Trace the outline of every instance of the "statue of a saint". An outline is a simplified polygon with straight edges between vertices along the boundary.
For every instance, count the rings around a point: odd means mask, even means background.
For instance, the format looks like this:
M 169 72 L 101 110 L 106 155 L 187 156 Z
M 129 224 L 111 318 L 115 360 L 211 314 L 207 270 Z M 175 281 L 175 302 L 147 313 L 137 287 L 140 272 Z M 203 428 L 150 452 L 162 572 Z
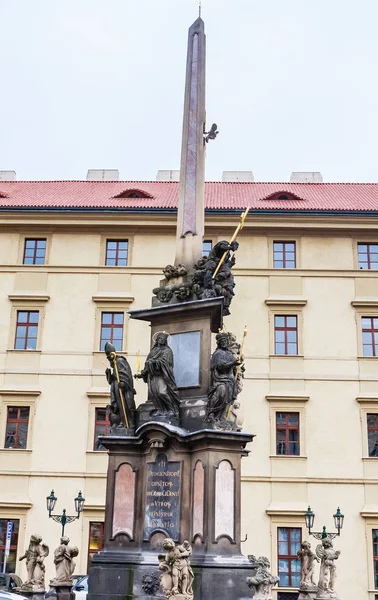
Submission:
M 171 598 L 180 594 L 189 600 L 193 600 L 193 581 L 194 577 L 192 569 L 190 565 L 190 557 L 192 553 L 192 548 L 189 542 L 185 540 L 182 545 L 175 546 L 174 540 L 167 538 L 163 542 L 163 547 L 168 553 L 159 555 L 159 568 L 162 572 L 161 579 L 161 586 L 167 598 Z
M 72 576 L 76 565 L 73 558 L 79 555 L 79 549 L 75 546 L 72 547 L 68 545 L 70 541 L 68 537 L 64 536 L 60 538 L 60 544 L 54 552 L 54 562 L 56 569 L 56 577 L 49 583 L 53 587 L 59 587 L 72 586 L 73 582 Z
M 329 537 L 322 539 L 322 543 L 316 547 L 316 556 L 321 559 L 319 578 L 317 598 L 327 598 L 337 599 L 338 597 L 334 589 L 336 577 L 336 568 L 335 561 L 339 558 L 340 552 L 334 550 L 332 541 Z
M 148 384 L 148 399 L 153 403 L 156 410 L 155 416 L 162 416 L 166 415 L 174 417 L 179 417 L 179 397 L 173 370 L 173 353 L 167 342 L 168 338 L 168 334 L 164 332 L 158 332 L 155 336 L 155 342 L 150 351 L 146 359 L 145 365 L 140 374 L 133 375 L 134 377 L 143 379 Z
M 257 565 L 256 572 L 253 577 L 247 577 L 246 582 L 249 588 L 254 591 L 253 600 L 272 600 L 272 587 L 279 582 L 279 578 L 273 575 L 269 572 L 270 566 L 269 560 L 265 557 L 260 557 L 257 559 L 252 555 L 248 558 Z
M 311 549 L 311 544 L 307 541 L 303 541 L 301 544 L 301 549 L 297 553 L 298 558 L 300 559 L 301 569 L 301 573 L 300 588 L 303 589 L 311 587 L 312 588 L 316 586 L 314 579 L 314 562 L 315 560 L 319 562 L 319 560 L 316 555 Z
M 135 391 L 133 383 L 133 375 L 129 363 L 125 357 L 117 355 L 113 344 L 108 341 L 105 345 L 105 350 L 106 356 L 113 370 L 107 368 L 105 372 L 106 378 L 110 385 L 111 403 L 108 408 L 109 412 L 109 419 L 111 423 L 111 432 L 118 428 L 123 428 L 132 429 L 135 425 L 135 412 L 136 408 L 134 399 Z
M 221 423 L 227 421 L 227 415 L 228 409 L 236 399 L 238 391 L 236 377 L 236 367 L 242 363 L 236 358 L 229 348 L 229 338 L 227 333 L 221 332 L 216 335 L 217 347 L 211 358 L 211 385 L 208 398 L 206 421 Z
M 28 575 L 28 579 L 22 585 L 20 589 L 24 591 L 41 592 L 45 592 L 45 571 L 44 558 L 48 556 L 49 552 L 49 547 L 42 543 L 42 537 L 38 534 L 33 534 L 30 538 L 28 549 L 25 552 L 19 559 L 21 561 L 26 559 L 26 566 Z

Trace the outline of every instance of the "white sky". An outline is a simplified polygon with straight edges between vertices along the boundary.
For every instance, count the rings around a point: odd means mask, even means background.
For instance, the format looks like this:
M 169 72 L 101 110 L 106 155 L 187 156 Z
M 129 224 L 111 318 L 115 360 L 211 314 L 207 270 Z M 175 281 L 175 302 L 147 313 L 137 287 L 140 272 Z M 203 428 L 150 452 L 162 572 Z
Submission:
M 179 169 L 187 35 L 187 29 L 198 15 L 198 0 L 0 0 L 0 170 L 15 169 L 18 179 L 85 179 L 88 168 L 118 168 L 122 179 L 155 179 L 157 169 Z M 256 181 L 288 181 L 291 171 L 321 170 L 325 181 L 378 181 L 378 0 L 202 0 L 207 40 L 207 123 L 217 122 L 221 134 L 207 147 L 207 180 L 219 180 L 223 170 L 253 170 Z

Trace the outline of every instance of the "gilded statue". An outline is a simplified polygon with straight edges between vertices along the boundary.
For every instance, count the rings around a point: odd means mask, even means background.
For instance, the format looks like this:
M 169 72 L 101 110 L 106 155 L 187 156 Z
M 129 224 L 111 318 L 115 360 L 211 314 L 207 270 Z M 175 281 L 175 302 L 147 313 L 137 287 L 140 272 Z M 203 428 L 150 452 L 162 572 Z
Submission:
M 167 554 L 159 554 L 159 568 L 162 572 L 160 582 L 160 584 L 168 600 L 173 597 L 181 596 L 188 600 L 193 600 L 193 581 L 194 577 L 192 569 L 190 565 L 190 557 L 192 553 L 192 548 L 189 542 L 185 540 L 182 545 L 176 545 L 172 539 L 166 538 L 163 542 L 163 547 Z
M 21 561 L 26 559 L 26 565 L 28 577 L 26 581 L 21 586 L 20 590 L 24 591 L 41 592 L 45 592 L 45 570 L 44 559 L 49 555 L 49 547 L 42 543 L 42 537 L 38 534 L 33 534 L 30 538 L 28 549 L 25 552 L 19 559 Z

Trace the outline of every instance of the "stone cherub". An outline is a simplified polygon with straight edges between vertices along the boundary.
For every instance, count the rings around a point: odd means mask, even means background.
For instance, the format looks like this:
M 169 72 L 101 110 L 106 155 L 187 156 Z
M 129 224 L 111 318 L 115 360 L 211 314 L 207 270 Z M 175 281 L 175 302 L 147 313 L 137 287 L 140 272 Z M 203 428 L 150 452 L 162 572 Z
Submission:
M 73 583 L 73 577 L 72 577 L 76 564 L 73 559 L 74 557 L 78 556 L 79 552 L 78 548 L 75 546 L 69 546 L 69 537 L 63 536 L 60 540 L 60 544 L 54 552 L 54 562 L 56 569 L 56 577 L 50 582 L 50 586 L 55 587 L 70 587 Z
M 178 418 L 179 414 L 179 395 L 175 380 L 173 368 L 173 351 L 168 345 L 168 334 L 165 332 L 158 332 L 155 336 L 155 341 L 146 359 L 145 365 L 140 374 L 133 375 L 136 378 L 141 378 L 148 384 L 148 398 L 154 405 L 155 409 L 155 416 L 164 416 Z
M 26 559 L 26 565 L 28 577 L 27 581 L 24 582 L 20 589 L 24 591 L 39 592 L 45 592 L 45 570 L 44 559 L 49 555 L 49 547 L 42 543 L 42 537 L 38 534 L 33 534 L 30 538 L 28 549 L 25 552 L 19 559 L 21 561 Z
M 340 552 L 334 550 L 332 541 L 329 537 L 322 539 L 321 543 L 316 548 L 316 555 L 321 560 L 319 578 L 317 598 L 326 599 L 331 598 L 336 600 L 338 596 L 334 590 L 336 577 L 336 568 L 335 561 L 339 558 Z
M 117 355 L 113 344 L 108 341 L 105 345 L 105 350 L 106 356 L 112 368 L 107 368 L 105 372 L 106 378 L 110 386 L 111 403 L 108 407 L 109 419 L 111 423 L 111 432 L 118 428 L 123 428 L 132 429 L 135 425 L 135 412 L 136 408 L 134 399 L 135 391 L 133 383 L 133 375 L 129 363 L 125 357 Z
M 270 566 L 269 560 L 265 557 L 260 557 L 257 559 L 252 555 L 248 558 L 257 565 L 256 572 L 253 577 L 247 577 L 246 582 L 249 588 L 254 591 L 253 600 L 272 600 L 272 587 L 278 583 L 279 578 L 273 575 L 269 572 Z
M 159 569 L 162 571 L 160 583 L 167 599 L 180 595 L 189 600 L 193 600 L 193 581 L 194 577 L 192 569 L 190 565 L 190 557 L 192 553 L 192 548 L 189 542 L 185 540 L 182 545 L 176 545 L 172 539 L 166 538 L 163 542 L 163 547 L 167 554 L 159 554 Z
M 314 588 L 316 584 L 314 580 L 314 569 L 315 565 L 314 562 L 315 560 L 319 562 L 319 560 L 315 553 L 311 549 L 311 544 L 307 541 L 303 541 L 301 544 L 301 549 L 297 553 L 298 558 L 300 559 L 301 569 L 300 589 Z
M 238 390 L 236 376 L 236 369 L 241 363 L 239 359 L 235 357 L 229 346 L 229 338 L 226 332 L 221 332 L 216 335 L 217 348 L 213 354 L 211 360 L 210 368 L 211 372 L 211 384 L 208 396 L 207 413 L 205 419 L 206 422 L 214 423 L 214 425 L 220 428 L 232 428 L 233 424 L 228 418 L 228 410 L 234 402 L 237 396 Z

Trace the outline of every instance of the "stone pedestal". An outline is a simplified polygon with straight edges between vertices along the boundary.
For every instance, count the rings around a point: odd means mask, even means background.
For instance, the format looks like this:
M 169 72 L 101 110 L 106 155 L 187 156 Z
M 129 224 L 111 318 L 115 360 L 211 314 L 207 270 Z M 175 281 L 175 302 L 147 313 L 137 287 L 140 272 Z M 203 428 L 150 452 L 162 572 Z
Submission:
M 25 590 L 21 588 L 14 588 L 11 593 L 16 593 L 21 595 L 25 597 L 29 600 L 44 600 L 46 592 L 43 590 L 34 591 L 32 590 Z
M 191 563 L 194 573 L 194 596 L 196 600 L 217 600 L 221 597 L 237 600 L 249 597 L 245 579 L 251 573 L 251 562 L 241 554 L 240 546 L 241 458 L 247 455 L 246 445 L 254 436 L 244 432 L 227 432 L 204 429 L 192 431 L 159 422 L 150 422 L 142 425 L 132 437 L 109 436 L 101 438 L 101 443 L 109 449 L 109 460 L 104 535 L 104 549 L 93 559 L 89 574 L 89 587 L 88 600 L 139 600 L 149 595 L 150 582 L 159 579 L 158 554 L 163 553 L 162 542 L 168 537 L 181 542 L 188 539 L 193 548 Z M 164 597 L 159 589 L 154 592 L 157 598 Z
M 70 584 L 68 583 L 67 585 L 53 586 L 50 583 L 50 590 L 46 593 L 45 598 L 46 600 L 50 599 L 51 600 L 74 600 L 74 595 L 72 592 L 72 583 Z
M 311 587 L 301 588 L 299 589 L 299 593 L 298 600 L 316 600 L 318 590 L 317 586 L 313 586 Z

